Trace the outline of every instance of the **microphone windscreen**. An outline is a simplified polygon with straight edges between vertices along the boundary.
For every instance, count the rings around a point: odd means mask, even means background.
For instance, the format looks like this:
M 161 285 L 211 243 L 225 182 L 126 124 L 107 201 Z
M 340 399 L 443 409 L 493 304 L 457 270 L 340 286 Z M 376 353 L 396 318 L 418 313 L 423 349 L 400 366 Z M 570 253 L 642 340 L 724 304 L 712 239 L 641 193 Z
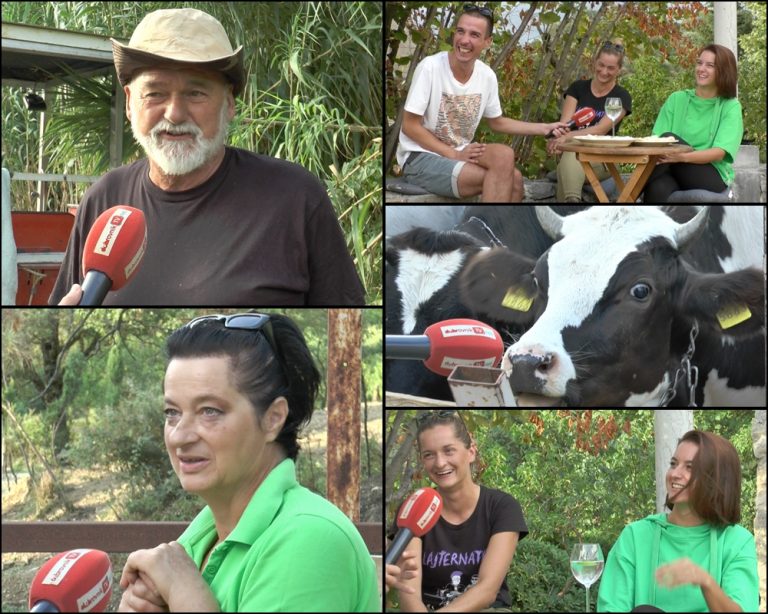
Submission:
M 447 377 L 456 366 L 468 366 L 495 367 L 502 358 L 504 347 L 500 334 L 493 328 L 481 322 L 470 319 L 453 319 L 434 323 L 423 332 L 429 339 L 431 351 L 428 359 L 424 361 L 425 366 L 433 372 Z
M 594 109 L 589 107 L 585 107 L 578 110 L 572 117 L 572 121 L 574 121 L 576 127 L 582 127 L 587 125 L 595 118 L 595 114 Z
M 112 280 L 111 290 L 117 290 L 124 286 L 137 270 L 146 249 L 146 224 L 142 211 L 126 205 L 119 205 L 106 210 L 97 218 L 87 236 L 83 250 L 82 268 L 84 277 L 89 270 L 100 271 Z
M 29 603 L 31 609 L 39 600 L 54 603 L 60 612 L 101 612 L 105 610 L 111 597 L 113 580 L 111 563 L 107 554 L 103 551 L 91 549 L 77 549 L 60 553 L 45 563 L 37 573 L 30 588 Z
M 433 528 L 439 519 L 443 504 L 441 497 L 434 488 L 424 487 L 411 494 L 402 505 L 397 517 L 397 527 L 410 530 L 416 538 L 423 536 Z

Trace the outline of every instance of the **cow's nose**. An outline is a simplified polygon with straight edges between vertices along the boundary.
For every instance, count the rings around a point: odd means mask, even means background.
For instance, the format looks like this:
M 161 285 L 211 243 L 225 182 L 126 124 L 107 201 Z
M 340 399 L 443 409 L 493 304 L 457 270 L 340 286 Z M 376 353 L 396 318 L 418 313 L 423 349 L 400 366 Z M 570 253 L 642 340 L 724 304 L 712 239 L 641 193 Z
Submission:
M 530 353 L 516 354 L 509 357 L 511 368 L 509 379 L 512 390 L 516 392 L 526 392 L 540 395 L 547 380 L 547 376 L 554 366 L 556 358 L 554 354 L 548 353 L 541 355 Z

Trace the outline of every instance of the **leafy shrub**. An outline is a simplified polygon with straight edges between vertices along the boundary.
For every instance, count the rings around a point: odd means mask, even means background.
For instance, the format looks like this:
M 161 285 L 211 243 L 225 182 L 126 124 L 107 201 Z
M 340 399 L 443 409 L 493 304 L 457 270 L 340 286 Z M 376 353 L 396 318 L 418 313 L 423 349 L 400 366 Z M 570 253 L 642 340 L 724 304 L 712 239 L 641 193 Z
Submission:
M 526 537 L 519 543 L 507 578 L 507 582 L 512 600 L 512 611 L 578 612 L 584 610 L 584 588 L 572 578 L 569 565 L 569 553 L 553 545 Z M 590 593 L 590 601 L 592 605 L 596 599 L 598 583 L 592 586 Z M 568 590 L 562 595 L 560 595 L 568 586 Z

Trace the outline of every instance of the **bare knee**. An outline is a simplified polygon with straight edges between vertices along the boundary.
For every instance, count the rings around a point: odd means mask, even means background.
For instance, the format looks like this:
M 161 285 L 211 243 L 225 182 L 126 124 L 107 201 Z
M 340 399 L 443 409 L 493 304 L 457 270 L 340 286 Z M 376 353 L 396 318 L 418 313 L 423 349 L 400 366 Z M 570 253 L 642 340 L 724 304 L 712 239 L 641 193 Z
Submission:
M 488 170 L 498 171 L 511 176 L 515 167 L 515 155 L 513 149 L 505 145 L 496 144 L 489 145 L 486 154 Z
M 513 175 L 513 182 L 511 194 L 511 202 L 522 202 L 525 194 L 524 189 L 524 183 L 522 173 L 515 167 Z
M 500 151 L 498 164 L 502 171 L 511 173 L 518 172 L 515 166 L 515 154 L 512 148 L 504 146 Z

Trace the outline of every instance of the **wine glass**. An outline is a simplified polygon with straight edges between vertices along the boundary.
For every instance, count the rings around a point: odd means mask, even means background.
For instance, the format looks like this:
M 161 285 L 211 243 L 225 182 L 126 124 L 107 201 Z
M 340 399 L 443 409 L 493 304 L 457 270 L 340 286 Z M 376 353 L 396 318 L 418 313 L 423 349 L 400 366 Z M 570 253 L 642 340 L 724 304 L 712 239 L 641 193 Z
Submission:
M 572 549 L 570 560 L 571 570 L 576 580 L 586 587 L 586 612 L 589 612 L 589 587 L 598 580 L 602 573 L 604 565 L 604 559 L 600 544 L 575 544 Z
M 612 122 L 612 136 L 615 136 L 615 122 L 621 113 L 623 108 L 621 99 L 617 97 L 610 97 L 606 99 L 605 108 L 605 112 Z

